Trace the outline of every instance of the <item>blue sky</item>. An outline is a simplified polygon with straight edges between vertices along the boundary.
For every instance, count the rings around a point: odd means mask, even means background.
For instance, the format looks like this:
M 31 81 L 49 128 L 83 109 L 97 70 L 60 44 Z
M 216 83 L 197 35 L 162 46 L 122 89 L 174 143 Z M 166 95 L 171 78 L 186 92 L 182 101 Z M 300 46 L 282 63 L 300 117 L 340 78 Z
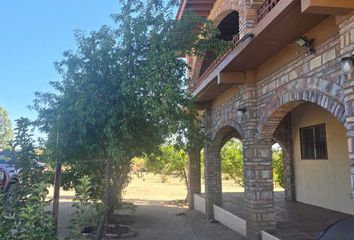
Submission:
M 110 16 L 111 13 L 116 13 L 119 9 L 119 4 L 117 0 L 0 0 L 0 105 L 7 110 L 12 121 L 22 116 L 35 119 L 36 113 L 32 111 L 28 110 L 27 106 L 31 104 L 33 100 L 35 91 L 47 91 L 51 89 L 48 82 L 61 79 L 54 67 L 53 63 L 57 60 L 61 59 L 62 52 L 69 49 L 75 49 L 75 40 L 73 36 L 73 30 L 78 29 L 88 31 L 96 30 L 103 24 L 110 25 L 114 24 Z

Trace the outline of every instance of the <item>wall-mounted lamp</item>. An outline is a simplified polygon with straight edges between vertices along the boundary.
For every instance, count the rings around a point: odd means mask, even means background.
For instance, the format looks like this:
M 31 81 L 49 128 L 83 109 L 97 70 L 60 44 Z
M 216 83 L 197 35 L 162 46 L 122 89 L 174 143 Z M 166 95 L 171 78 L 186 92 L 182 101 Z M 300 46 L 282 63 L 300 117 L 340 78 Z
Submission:
M 343 57 L 341 60 L 341 67 L 342 71 L 346 74 L 352 73 L 354 69 L 354 55 L 347 57 Z
M 313 43 L 314 43 L 314 39 L 311 39 L 306 36 L 301 36 L 300 38 L 295 41 L 300 47 L 305 47 L 307 48 L 307 52 L 311 54 L 315 53 L 315 49 Z
M 243 115 L 246 111 L 246 107 L 240 107 L 242 108 L 238 108 L 237 111 L 238 112 L 243 113 Z

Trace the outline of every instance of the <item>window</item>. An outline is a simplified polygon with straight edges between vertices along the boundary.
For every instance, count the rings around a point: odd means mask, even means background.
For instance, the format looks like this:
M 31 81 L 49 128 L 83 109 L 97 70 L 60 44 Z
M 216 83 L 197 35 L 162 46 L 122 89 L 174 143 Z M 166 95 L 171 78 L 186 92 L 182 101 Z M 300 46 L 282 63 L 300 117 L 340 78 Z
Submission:
M 321 124 L 317 125 L 307 127 L 301 128 L 300 129 L 301 153 L 301 158 L 304 159 L 328 159 L 327 151 L 326 132 L 325 128 L 325 124 Z

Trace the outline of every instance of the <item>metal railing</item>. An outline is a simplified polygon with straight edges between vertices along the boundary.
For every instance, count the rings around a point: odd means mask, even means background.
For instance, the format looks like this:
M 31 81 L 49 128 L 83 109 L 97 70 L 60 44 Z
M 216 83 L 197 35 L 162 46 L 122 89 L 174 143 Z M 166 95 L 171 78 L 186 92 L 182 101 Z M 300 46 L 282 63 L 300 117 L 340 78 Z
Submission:
M 279 0 L 265 0 L 261 6 L 257 9 L 257 17 L 256 22 L 259 23 L 274 7 L 281 1 Z
M 195 81 L 191 88 L 192 91 L 196 90 L 199 86 L 209 75 L 226 57 L 233 49 L 233 47 L 226 52 L 225 53 L 218 56 L 209 66 L 205 71 L 199 78 L 197 81 Z M 239 42 L 239 34 L 237 34 L 233 37 L 232 41 L 235 47 Z

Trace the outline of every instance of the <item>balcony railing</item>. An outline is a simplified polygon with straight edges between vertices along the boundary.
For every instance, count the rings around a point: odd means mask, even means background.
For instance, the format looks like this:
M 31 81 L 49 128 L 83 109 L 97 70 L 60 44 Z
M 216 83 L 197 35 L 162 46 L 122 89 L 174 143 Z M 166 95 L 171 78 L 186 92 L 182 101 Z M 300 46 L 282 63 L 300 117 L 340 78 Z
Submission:
M 192 91 L 195 91 L 200 85 L 209 75 L 226 57 L 233 49 L 230 49 L 225 53 L 217 57 L 211 64 L 204 73 L 200 76 L 198 80 L 196 81 L 190 86 Z M 265 0 L 261 6 L 257 9 L 257 17 L 256 22 L 259 23 L 276 5 L 282 0 Z M 240 40 L 239 35 L 240 34 L 238 34 L 234 36 L 233 40 L 232 40 L 236 48 Z
M 233 49 L 229 49 L 228 51 L 221 55 L 216 58 L 206 70 L 199 78 L 191 87 L 192 92 L 193 91 L 199 87 L 199 86 L 209 75 L 225 58 Z M 239 42 L 239 34 L 238 34 L 236 35 L 235 35 L 232 41 L 235 47 Z
M 257 9 L 257 23 L 261 21 L 277 4 L 280 0 L 265 0 L 261 6 Z

